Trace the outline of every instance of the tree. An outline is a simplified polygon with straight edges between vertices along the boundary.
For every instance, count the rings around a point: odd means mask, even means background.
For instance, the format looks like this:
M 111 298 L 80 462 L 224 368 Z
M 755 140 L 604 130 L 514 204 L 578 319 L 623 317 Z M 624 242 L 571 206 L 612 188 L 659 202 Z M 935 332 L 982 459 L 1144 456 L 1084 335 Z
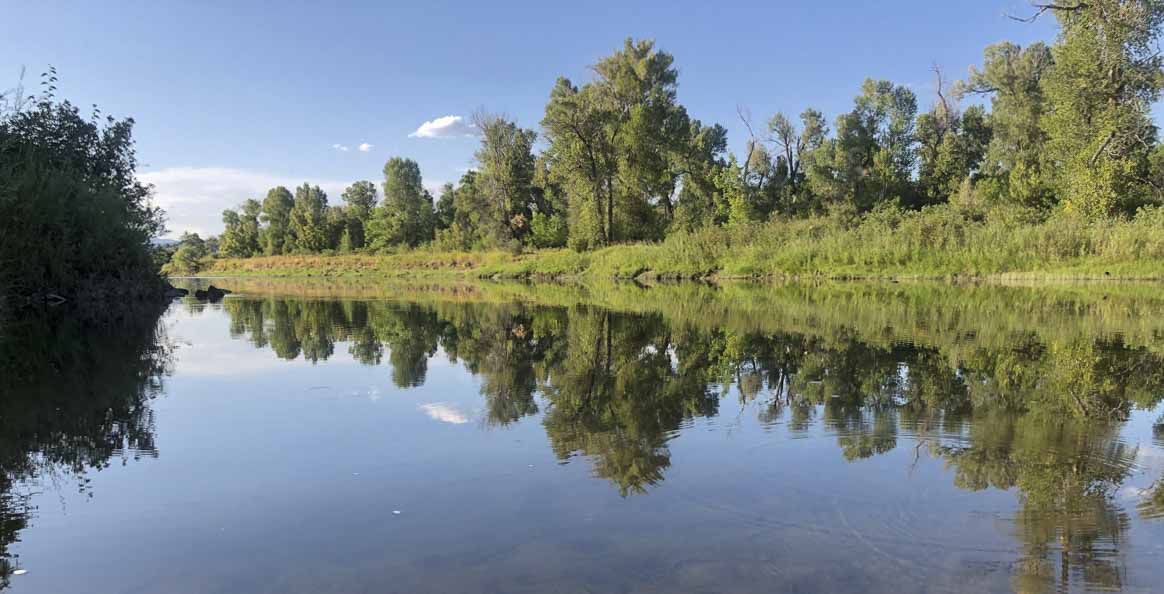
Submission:
M 136 159 L 132 136 L 133 120 L 82 116 L 75 106 L 54 99 L 55 72 L 45 73 L 45 94 L 24 98 L 19 88 L 14 94 L 10 111 L 0 111 L 0 302 L 56 295 L 71 300 L 95 289 L 129 298 L 154 297 L 164 289 L 150 250 L 150 241 L 164 231 L 164 214 L 151 204 L 151 188 L 135 179 Z
M 862 93 L 854 100 L 854 110 L 837 118 L 836 137 L 824 143 L 812 153 L 809 182 L 814 192 L 827 201 L 849 203 L 862 213 L 887 200 L 910 201 L 912 192 L 911 177 L 916 161 L 915 119 L 917 108 L 916 95 L 907 88 L 890 82 L 867 79 L 862 87 Z
M 670 221 L 672 230 L 689 230 L 709 225 L 723 224 L 728 218 L 727 206 L 717 182 L 723 168 L 727 166 L 724 157 L 727 142 L 726 129 L 720 125 L 705 126 L 698 120 L 692 120 L 689 124 L 688 139 L 682 151 L 673 156 L 675 169 L 683 173 L 674 200 L 669 197 L 664 200 L 665 215 Z
M 442 187 L 438 198 L 434 207 L 434 222 L 435 232 L 438 234 L 442 231 L 451 227 L 455 218 L 455 207 L 456 185 L 450 182 L 446 182 Z
M 294 238 L 290 229 L 290 216 L 294 203 L 294 199 L 290 191 L 282 185 L 269 190 L 262 204 L 262 222 L 266 224 L 262 236 L 263 252 L 268 255 L 277 255 L 289 252 L 295 247 Z
M 1065 208 L 1094 217 L 1130 211 L 1146 201 L 1152 190 L 1146 180 L 1146 163 L 1158 136 L 1151 115 L 1152 105 L 1160 99 L 1164 83 L 1164 62 L 1158 45 L 1164 20 L 1164 2 L 1153 0 L 1093 0 L 1054 9 L 1062 30 L 1052 49 L 1055 65 L 1044 82 L 1049 109 L 1041 124 L 1047 135 L 1047 154 L 1057 170 L 1053 185 Z
M 477 186 L 484 201 L 485 209 L 480 234 L 495 245 L 504 245 L 523 240 L 530 232 L 530 220 L 532 214 L 534 163 L 532 149 L 536 136 L 535 132 L 520 128 L 513 122 L 501 116 L 479 113 L 474 116 L 476 126 L 482 136 L 481 145 L 475 156 L 480 168 L 477 179 Z
M 358 181 L 346 188 L 341 197 L 347 206 L 346 227 L 343 231 L 348 238 L 348 244 L 352 250 L 362 249 L 366 244 L 366 228 L 376 204 L 377 197 L 375 185 L 369 181 Z
M 244 258 L 253 256 L 261 252 L 260 239 L 259 217 L 263 206 L 257 200 L 249 199 L 237 210 L 223 210 L 223 216 L 224 230 L 220 237 L 220 253 L 226 257 Z
M 1046 135 L 1041 123 L 1048 108 L 1042 82 L 1054 65 L 1050 51 L 1043 43 L 1035 43 L 1024 49 L 1012 43 L 1001 43 L 986 47 L 982 69 L 971 68 L 969 78 L 955 87 L 955 94 L 973 93 L 992 96 L 990 120 L 992 135 L 981 169 L 984 177 L 983 193 L 994 202 L 1011 202 L 1029 206 L 1049 206 L 1055 199 L 1050 186 L 1049 178 L 1053 169 L 1046 169 L 1045 156 Z
M 596 79 L 592 84 L 605 115 L 604 119 L 605 137 L 616 153 L 614 186 L 608 193 L 606 224 L 610 241 L 617 239 L 640 240 L 661 238 L 664 228 L 657 207 L 663 199 L 672 195 L 681 174 L 672 167 L 674 154 L 683 150 L 690 129 L 687 111 L 677 102 L 678 74 L 671 54 L 656 49 L 654 41 L 627 38 L 621 50 L 599 61 L 594 67 Z
M 237 237 L 241 224 L 238 212 L 232 209 L 227 209 L 222 212 L 222 221 L 224 225 L 224 230 L 221 236 L 221 251 L 224 256 L 229 257 L 247 257 L 250 255 L 245 253 Z
M 565 78 L 559 78 L 552 91 L 541 123 L 548 145 L 547 152 L 551 176 L 563 189 L 568 197 L 569 208 L 570 246 L 581 251 L 611 242 L 607 213 L 613 208 L 613 192 L 616 157 L 613 146 L 606 136 L 605 121 L 608 115 L 599 108 L 595 90 L 589 86 L 580 89 Z
M 194 274 L 200 271 L 203 265 L 203 260 L 210 255 L 205 242 L 197 233 L 185 232 L 180 236 L 178 248 L 174 253 L 168 266 L 168 272 L 182 274 Z
M 381 250 L 399 246 L 414 247 L 433 238 L 434 213 L 431 195 L 424 189 L 419 167 L 414 160 L 394 157 L 385 162 L 384 171 L 385 178 L 383 184 L 384 199 L 380 207 L 376 208 L 368 225 L 368 244 L 375 249 Z
M 535 202 L 530 224 L 531 235 L 530 240 L 533 245 L 540 248 L 561 247 L 567 245 L 569 233 L 568 218 L 569 205 L 567 194 L 551 174 L 548 160 L 545 155 L 539 155 L 535 162 L 534 179 L 533 179 Z
M 594 66 L 596 80 L 579 88 L 563 77 L 556 82 L 542 121 L 551 174 L 566 194 L 570 209 L 570 245 L 580 250 L 622 239 L 655 239 L 661 236 L 671 207 L 671 199 L 684 174 L 676 167 L 690 137 L 690 122 L 685 110 L 676 102 L 677 74 L 671 55 L 656 50 L 652 41 L 627 39 L 622 50 L 607 57 Z
M 335 246 L 332 242 L 332 233 L 327 220 L 327 195 L 318 187 L 304 183 L 295 190 L 294 203 L 290 213 L 290 228 L 295 240 L 294 246 L 299 252 L 317 253 Z
M 783 190 L 782 195 L 778 197 L 777 207 L 782 211 L 789 212 L 801 211 L 808 207 L 809 193 L 805 187 L 805 160 L 809 153 L 818 149 L 825 141 L 827 126 L 823 116 L 820 112 L 810 108 L 801 113 L 801 128 L 798 130 L 790 118 L 779 112 L 773 115 L 768 124 L 768 132 L 778 151 L 775 171 L 784 178 L 781 184 Z
M 991 138 L 991 130 L 989 116 L 981 106 L 972 106 L 963 113 L 958 111 L 955 103 L 948 97 L 941 71 L 935 67 L 937 95 L 938 100 L 930 111 L 918 117 L 917 134 L 919 149 L 918 181 L 920 200 L 925 203 L 939 203 L 948 201 L 979 168 L 983 160 Z
M 470 170 L 462 176 L 457 187 L 447 183 L 442 191 L 435 217 L 437 221 L 436 244 L 443 249 L 460 250 L 467 250 L 481 247 L 483 242 L 481 235 L 482 219 L 489 216 L 477 187 L 478 172 Z

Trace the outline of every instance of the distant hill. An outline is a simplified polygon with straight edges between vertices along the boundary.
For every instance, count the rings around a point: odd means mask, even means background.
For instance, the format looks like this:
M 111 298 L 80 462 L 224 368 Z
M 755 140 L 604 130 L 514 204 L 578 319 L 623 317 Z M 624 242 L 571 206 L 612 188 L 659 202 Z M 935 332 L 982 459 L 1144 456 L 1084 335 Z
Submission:
M 155 238 L 151 240 L 151 244 L 155 246 L 166 247 L 178 245 L 180 240 L 161 238 Z

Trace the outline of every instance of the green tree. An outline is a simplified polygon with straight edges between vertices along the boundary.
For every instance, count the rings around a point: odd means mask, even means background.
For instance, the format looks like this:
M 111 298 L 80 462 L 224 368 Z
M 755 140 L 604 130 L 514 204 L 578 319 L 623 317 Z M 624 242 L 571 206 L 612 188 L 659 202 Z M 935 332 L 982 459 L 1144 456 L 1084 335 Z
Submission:
M 268 255 L 279 255 L 293 250 L 295 246 L 294 237 L 290 228 L 290 215 L 295 203 L 294 198 L 289 190 L 281 185 L 269 190 L 262 203 L 262 222 L 266 224 L 262 234 L 263 252 Z
M 690 142 L 691 124 L 685 110 L 676 102 L 677 74 L 671 55 L 655 49 L 653 41 L 627 39 L 622 49 L 595 64 L 595 80 L 579 88 L 563 77 L 555 84 L 541 124 L 547 141 L 550 173 L 565 193 L 570 210 L 570 246 L 583 249 L 626 239 L 656 239 L 661 237 L 672 208 L 671 198 L 682 181 L 683 170 L 677 166 Z
M 55 74 L 51 69 L 45 76 L 46 92 L 39 97 L 15 100 L 12 111 L 0 111 L 0 302 L 56 295 L 73 300 L 94 289 L 125 297 L 157 296 L 164 288 L 151 254 L 150 241 L 164 232 L 163 212 L 151 204 L 151 188 L 135 178 L 136 160 L 132 136 L 133 120 L 82 116 L 69 102 L 58 102 L 52 95 Z
M 937 82 L 939 99 L 932 110 L 918 117 L 917 132 L 919 150 L 918 183 L 921 202 L 930 204 L 945 202 L 960 191 L 963 184 L 979 171 L 992 135 L 989 116 L 981 106 L 972 106 L 962 113 L 958 112 L 952 100 L 946 98 L 940 73 Z
M 534 164 L 532 149 L 537 133 L 519 127 L 502 116 L 480 113 L 475 116 L 475 125 L 481 135 L 481 145 L 475 156 L 479 169 L 476 182 L 485 210 L 482 214 L 480 234 L 494 245 L 510 245 L 523 240 L 530 232 L 530 219 L 532 215 Z
M 699 120 L 690 120 L 687 143 L 680 152 L 673 157 L 676 169 L 683 172 L 679 190 L 674 198 L 664 199 L 665 216 L 670 222 L 671 230 L 687 230 L 726 222 L 728 214 L 727 207 L 717 182 L 726 163 L 724 159 L 727 141 L 727 130 L 719 125 L 704 126 Z
M 487 224 L 483 221 L 494 221 L 477 186 L 478 172 L 471 170 L 463 175 L 456 186 L 447 183 L 442 193 L 435 216 L 441 229 L 436 232 L 436 244 L 444 249 L 465 250 L 481 248 L 485 243 L 480 230 Z
M 357 181 L 345 189 L 341 197 L 347 206 L 346 228 L 343 232 L 347 234 L 349 248 L 355 250 L 362 249 L 366 244 L 366 231 L 367 225 L 376 206 L 377 197 L 375 185 L 369 181 Z
M 226 257 L 244 258 L 253 256 L 261 252 L 260 239 L 259 217 L 263 206 L 257 200 L 249 199 L 237 210 L 223 210 L 223 216 L 224 230 L 220 237 L 220 253 Z
M 621 50 L 599 61 L 594 67 L 596 78 L 592 84 L 604 113 L 605 136 L 616 152 L 617 175 L 607 203 L 606 224 L 611 240 L 640 240 L 661 238 L 664 227 L 657 206 L 662 199 L 672 194 L 682 175 L 674 167 L 674 154 L 684 149 L 690 129 L 687 112 L 677 101 L 678 73 L 671 55 L 656 48 L 653 40 L 636 40 L 627 38 Z
M 885 81 L 867 79 L 862 87 L 862 93 L 854 100 L 854 110 L 837 118 L 835 137 L 823 143 L 813 153 L 808 175 L 812 190 L 828 202 L 850 204 L 862 213 L 887 200 L 911 201 L 913 189 L 911 179 L 916 162 L 915 118 L 917 109 L 916 95 L 908 88 Z
M 1051 52 L 1043 43 L 1036 43 L 1024 48 L 1009 42 L 986 47 L 982 69 L 971 68 L 969 78 L 955 87 L 956 94 L 972 93 L 991 96 L 990 124 L 992 133 L 981 171 L 984 178 L 981 190 L 991 201 L 1016 203 L 1028 206 L 1048 206 L 1055 201 L 1048 179 L 1054 168 L 1048 169 L 1046 163 L 1046 136 L 1041 123 L 1048 107 L 1042 83 L 1053 66 Z
M 801 126 L 799 130 L 790 118 L 779 112 L 773 115 L 768 124 L 768 133 L 779 152 L 776 158 L 775 172 L 782 177 L 780 195 L 776 197 L 776 209 L 787 213 L 804 212 L 811 207 L 811 195 L 805 185 L 806 169 L 805 161 L 809 154 L 816 150 L 825 142 L 828 128 L 823 116 L 820 112 L 810 108 L 801 113 Z
M 569 245 L 575 249 L 584 250 L 609 243 L 612 238 L 609 231 L 608 215 L 613 209 L 614 176 L 616 169 L 616 156 L 614 147 L 607 135 L 605 122 L 610 115 L 601 109 L 593 87 L 578 88 L 565 78 L 559 78 L 552 91 L 541 123 L 548 146 L 546 151 L 551 176 L 567 195 L 569 206 Z
M 401 246 L 413 247 L 433 239 L 434 219 L 432 198 L 424 188 L 419 167 L 415 161 L 394 156 L 384 165 L 383 200 L 381 206 L 375 209 L 368 224 L 368 244 L 375 249 L 380 250 Z
M 203 262 L 210 254 L 205 241 L 196 233 L 186 232 L 181 235 L 178 248 L 174 253 L 166 269 L 168 273 L 187 274 L 195 274 L 203 268 Z
M 1164 16 L 1164 3 L 1157 0 L 1095 0 L 1054 9 L 1062 29 L 1052 49 L 1055 65 L 1044 82 L 1049 109 L 1041 124 L 1048 136 L 1047 151 L 1056 171 L 1053 186 L 1065 208 L 1094 217 L 1134 210 L 1152 194 L 1145 175 L 1147 160 L 1157 140 L 1157 131 L 1152 121 L 1151 109 L 1164 88 L 1164 59 L 1160 55 L 1159 43 Z
M 534 246 L 541 248 L 562 247 L 567 244 L 569 233 L 568 219 L 569 205 L 566 193 L 550 172 L 548 160 L 545 155 L 539 155 L 535 162 L 533 185 L 535 190 L 534 211 L 530 220 L 531 241 Z
M 295 241 L 294 246 L 298 252 L 317 253 L 333 247 L 332 239 L 333 235 L 329 225 L 327 214 L 328 208 L 326 194 L 318 187 L 305 183 L 295 189 L 294 202 L 290 214 L 290 229 Z

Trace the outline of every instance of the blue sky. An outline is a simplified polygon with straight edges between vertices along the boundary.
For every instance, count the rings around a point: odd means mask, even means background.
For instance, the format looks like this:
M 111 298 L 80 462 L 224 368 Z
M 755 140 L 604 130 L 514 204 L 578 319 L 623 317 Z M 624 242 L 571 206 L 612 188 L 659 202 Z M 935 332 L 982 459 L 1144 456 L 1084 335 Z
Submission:
M 693 117 L 728 126 L 732 148 L 739 151 L 744 137 L 735 106 L 746 106 L 759 126 L 777 109 L 794 115 L 812 105 L 830 119 L 848 109 L 864 77 L 884 78 L 913 86 L 924 110 L 932 103 L 931 64 L 940 64 L 950 77 L 962 77 L 988 44 L 1008 39 L 1022 44 L 1054 37 L 1053 20 L 1021 25 L 1003 15 L 1030 13 L 1025 0 L 907 0 L 862 3 L 848 0 L 725 2 L 441 2 L 57 2 L 44 0 L 8 5 L 0 39 L 0 88 L 14 86 L 22 66 L 28 67 L 28 84 L 50 63 L 60 72 L 59 95 L 81 105 L 98 104 L 104 113 L 135 117 L 141 177 L 157 187 L 157 200 L 169 213 L 171 236 L 185 230 L 218 233 L 221 210 L 260 195 L 273 184 L 320 183 L 337 203 L 343 186 L 360 178 L 379 181 L 384 160 L 397 154 L 417 160 L 429 188 L 457 179 L 472 163 L 475 140 L 464 136 L 433 138 L 414 135 L 422 123 L 446 116 L 468 116 L 478 107 L 507 114 L 535 130 L 555 77 L 589 80 L 589 66 L 618 47 L 626 37 L 651 38 L 674 56 L 680 73 L 679 97 Z

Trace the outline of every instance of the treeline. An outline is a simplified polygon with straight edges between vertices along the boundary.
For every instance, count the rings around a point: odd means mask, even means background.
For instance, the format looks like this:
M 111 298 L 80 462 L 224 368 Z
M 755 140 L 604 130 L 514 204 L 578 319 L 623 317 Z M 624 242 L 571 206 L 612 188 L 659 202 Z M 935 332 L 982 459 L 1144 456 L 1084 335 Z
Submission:
M 1000 43 L 986 48 L 982 65 L 971 69 L 966 80 L 947 81 L 937 68 L 934 107 L 920 114 L 918 97 L 909 87 L 884 80 L 865 80 L 850 110 L 829 122 L 819 110 L 809 109 L 796 117 L 776 112 L 763 127 L 754 127 L 744 109 L 739 111 L 749 135 L 744 156 L 728 155 L 726 128 L 692 118 L 677 98 L 678 76 L 672 57 L 648 41 L 631 41 L 593 66 L 594 80 L 581 85 L 561 77 L 552 88 L 541 124 L 542 152 L 534 153 L 538 133 L 501 116 L 479 113 L 473 119 L 481 140 L 475 168 L 434 198 L 424 189 L 416 162 L 394 157 L 385 164 L 381 198 L 370 181 L 356 182 L 342 194 L 343 206 L 331 206 L 319 187 L 273 188 L 266 197 L 225 212 L 219 254 L 230 257 L 361 250 L 392 251 L 426 244 L 449 250 L 570 246 L 580 251 L 620 242 L 661 240 L 669 234 L 709 227 L 841 213 L 857 216 L 878 209 L 916 210 L 949 203 L 960 209 L 1020 208 L 1034 219 L 1064 210 L 1089 220 L 1126 216 L 1164 201 L 1164 153 L 1149 111 L 1164 87 L 1161 57 L 1156 49 L 1164 16 L 1164 4 L 1142 0 L 1099 0 L 1048 9 L 1059 21 L 1060 31 L 1053 45 Z M 979 98 L 990 103 L 960 108 L 967 98 Z

